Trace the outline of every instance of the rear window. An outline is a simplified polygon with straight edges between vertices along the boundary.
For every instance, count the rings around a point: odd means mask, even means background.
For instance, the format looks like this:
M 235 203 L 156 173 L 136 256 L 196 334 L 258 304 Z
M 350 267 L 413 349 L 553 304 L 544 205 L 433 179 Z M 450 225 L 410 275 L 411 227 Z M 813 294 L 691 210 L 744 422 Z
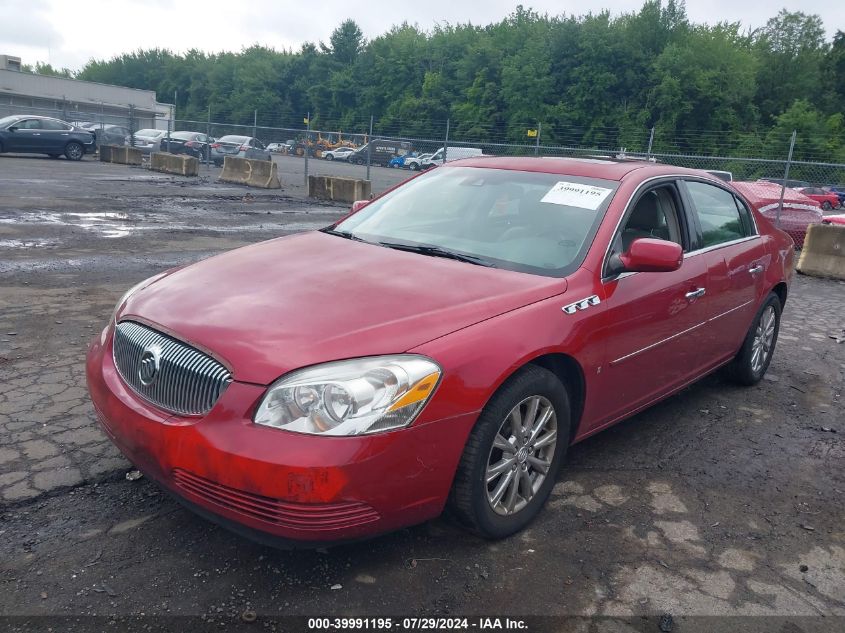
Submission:
M 192 140 L 198 133 L 186 131 L 179 131 L 171 134 L 171 138 L 175 138 L 181 140 Z
M 243 144 L 249 141 L 249 137 L 242 136 L 228 135 L 230 136 L 225 136 L 219 139 L 218 138 L 219 142 L 232 143 L 238 143 Z

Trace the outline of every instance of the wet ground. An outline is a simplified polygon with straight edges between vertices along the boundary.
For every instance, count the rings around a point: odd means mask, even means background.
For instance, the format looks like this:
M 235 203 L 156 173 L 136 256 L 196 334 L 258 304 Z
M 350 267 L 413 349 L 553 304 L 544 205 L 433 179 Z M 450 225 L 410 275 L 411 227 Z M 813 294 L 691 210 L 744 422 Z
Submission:
M 672 614 L 674 630 L 715 630 L 724 616 L 758 616 L 731 621 L 730 630 L 757 630 L 812 631 L 845 629 L 845 421 L 841 396 L 845 385 L 845 346 L 832 338 L 845 330 L 845 283 L 797 277 L 785 312 L 779 346 L 765 382 L 743 390 L 711 376 L 669 400 L 573 448 L 549 506 L 526 532 L 495 544 L 469 536 L 444 518 L 363 543 L 316 551 L 281 552 L 253 544 L 188 513 L 146 480 L 126 481 L 129 466 L 98 430 L 84 389 L 83 356 L 88 341 L 105 321 L 122 290 L 162 269 L 281 234 L 325 226 L 347 209 L 306 200 L 301 185 L 270 192 L 216 184 L 212 175 L 191 181 L 121 166 L 0 156 L 0 615 L 193 616 L 225 625 L 256 614 L 256 627 L 279 615 L 619 615 L 635 620 L 587 620 L 554 625 L 560 630 L 657 630 L 660 615 Z M 403 176 L 381 168 L 382 187 Z

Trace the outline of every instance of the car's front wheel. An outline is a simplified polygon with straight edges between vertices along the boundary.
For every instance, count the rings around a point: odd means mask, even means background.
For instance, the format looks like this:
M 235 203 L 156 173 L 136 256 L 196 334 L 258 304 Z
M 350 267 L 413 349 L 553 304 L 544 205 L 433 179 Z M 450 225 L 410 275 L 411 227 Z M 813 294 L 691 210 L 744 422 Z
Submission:
M 770 293 L 757 314 L 739 352 L 727 369 L 730 378 L 740 384 L 750 386 L 755 384 L 762 379 L 770 363 L 776 346 L 782 309 L 780 298 L 774 293 Z
M 334 160 L 334 156 L 331 154 L 324 154 L 324 158 L 328 161 L 330 161 Z
M 84 154 L 84 149 L 81 144 L 75 142 L 71 142 L 66 145 L 64 153 L 67 159 L 73 161 L 77 161 L 81 160 Z
M 826 211 L 828 211 L 832 210 L 832 206 L 830 202 L 826 200 L 822 202 L 822 209 Z
M 414 171 L 420 170 L 419 169 L 419 165 L 416 163 L 410 163 L 408 166 L 409 170 Z
M 549 495 L 569 444 L 570 408 L 567 390 L 554 374 L 540 366 L 528 365 L 520 370 L 501 387 L 483 409 L 466 445 L 454 482 L 449 501 L 451 509 L 460 522 L 479 535 L 489 538 L 502 538 L 521 530 L 536 517 Z

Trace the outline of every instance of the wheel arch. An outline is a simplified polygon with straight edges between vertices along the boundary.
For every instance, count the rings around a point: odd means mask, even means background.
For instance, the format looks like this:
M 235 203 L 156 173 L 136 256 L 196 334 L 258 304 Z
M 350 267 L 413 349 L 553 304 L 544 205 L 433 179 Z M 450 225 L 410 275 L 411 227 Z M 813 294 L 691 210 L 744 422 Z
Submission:
M 547 353 L 532 359 L 526 364 L 530 364 L 541 367 L 553 373 L 567 389 L 570 400 L 570 412 L 571 416 L 570 433 L 570 442 L 575 438 L 583 415 L 586 393 L 586 384 L 583 370 L 579 362 L 572 356 L 562 353 Z
M 784 308 L 787 298 L 788 292 L 788 288 L 786 282 L 782 281 L 773 286 L 772 290 L 778 297 L 781 304 L 781 308 Z

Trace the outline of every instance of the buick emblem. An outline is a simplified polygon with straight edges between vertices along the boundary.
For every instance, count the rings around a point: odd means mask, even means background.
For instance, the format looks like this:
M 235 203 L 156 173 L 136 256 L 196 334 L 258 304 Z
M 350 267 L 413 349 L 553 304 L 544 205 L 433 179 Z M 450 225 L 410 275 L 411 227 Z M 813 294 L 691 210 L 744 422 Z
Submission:
M 138 374 L 140 382 L 144 386 L 150 386 L 156 379 L 159 373 L 161 356 L 161 347 L 157 345 L 151 345 L 144 349 L 140 359 Z

